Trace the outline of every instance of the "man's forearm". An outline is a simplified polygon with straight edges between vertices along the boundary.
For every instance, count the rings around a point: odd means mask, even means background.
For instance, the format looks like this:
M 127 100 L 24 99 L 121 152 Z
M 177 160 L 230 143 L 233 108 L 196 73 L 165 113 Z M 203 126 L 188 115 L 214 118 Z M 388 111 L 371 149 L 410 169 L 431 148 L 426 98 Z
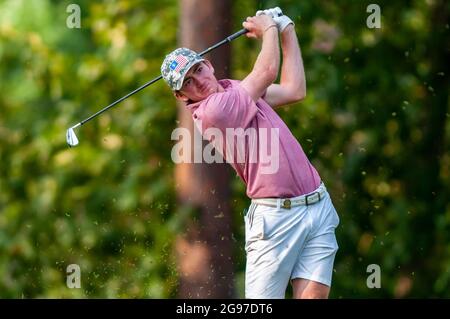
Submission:
M 268 29 L 264 32 L 261 50 L 254 65 L 254 69 L 263 72 L 268 71 L 268 70 L 273 72 L 275 76 L 275 80 L 278 74 L 280 61 L 280 54 L 279 47 L 277 30 L 276 26 Z
M 288 89 L 297 95 L 301 100 L 306 94 L 306 82 L 302 56 L 294 26 L 290 24 L 281 34 L 281 42 L 283 57 L 283 62 L 281 72 L 280 85 Z

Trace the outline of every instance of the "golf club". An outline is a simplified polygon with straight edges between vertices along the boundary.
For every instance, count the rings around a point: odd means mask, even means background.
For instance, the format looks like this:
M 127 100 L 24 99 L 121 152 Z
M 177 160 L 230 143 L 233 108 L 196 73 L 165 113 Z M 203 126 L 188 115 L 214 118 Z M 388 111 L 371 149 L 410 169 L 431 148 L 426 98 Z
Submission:
M 79 141 L 74 131 L 74 129 L 82 125 L 101 114 L 119 103 L 150 85 L 154 83 L 162 78 L 161 75 L 148 82 L 131 92 L 119 99 L 87 118 L 75 125 L 69 128 L 66 132 L 66 138 L 67 144 L 71 147 L 78 145 Z M 230 42 L 249 31 L 245 29 L 242 29 L 214 45 L 199 53 L 202 56 L 219 47 L 226 43 Z

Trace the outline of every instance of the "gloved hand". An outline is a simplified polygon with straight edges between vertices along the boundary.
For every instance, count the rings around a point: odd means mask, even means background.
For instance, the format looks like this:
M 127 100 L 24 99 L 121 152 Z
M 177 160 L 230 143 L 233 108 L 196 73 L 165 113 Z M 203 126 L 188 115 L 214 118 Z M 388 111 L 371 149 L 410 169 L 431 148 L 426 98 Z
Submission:
M 263 14 L 271 16 L 277 25 L 278 29 L 280 33 L 284 31 L 284 30 L 289 24 L 293 24 L 294 26 L 294 22 L 288 17 L 289 16 L 283 15 L 282 11 L 278 6 L 274 8 L 264 10 L 260 10 L 256 12 L 256 16 L 262 15 Z

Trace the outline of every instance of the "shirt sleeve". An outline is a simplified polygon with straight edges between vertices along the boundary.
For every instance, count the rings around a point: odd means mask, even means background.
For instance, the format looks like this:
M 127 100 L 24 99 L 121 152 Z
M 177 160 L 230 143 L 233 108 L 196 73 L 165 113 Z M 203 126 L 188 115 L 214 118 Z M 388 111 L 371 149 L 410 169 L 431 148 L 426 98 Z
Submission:
M 227 128 L 240 128 L 247 129 L 259 110 L 256 104 L 245 89 L 240 84 L 236 84 L 232 89 L 210 95 L 201 105 L 196 113 L 194 118 L 198 120 L 202 120 L 204 128 L 210 127 L 214 127 L 223 131 Z

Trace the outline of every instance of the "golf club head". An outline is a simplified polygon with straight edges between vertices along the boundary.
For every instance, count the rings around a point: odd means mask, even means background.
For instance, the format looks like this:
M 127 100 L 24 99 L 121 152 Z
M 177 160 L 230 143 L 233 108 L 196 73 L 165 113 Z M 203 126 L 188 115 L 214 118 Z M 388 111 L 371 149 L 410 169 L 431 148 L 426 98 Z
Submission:
M 77 137 L 74 131 L 74 127 L 72 127 L 68 129 L 66 133 L 66 139 L 67 143 L 70 147 L 74 147 L 74 146 L 78 145 L 79 142 Z

